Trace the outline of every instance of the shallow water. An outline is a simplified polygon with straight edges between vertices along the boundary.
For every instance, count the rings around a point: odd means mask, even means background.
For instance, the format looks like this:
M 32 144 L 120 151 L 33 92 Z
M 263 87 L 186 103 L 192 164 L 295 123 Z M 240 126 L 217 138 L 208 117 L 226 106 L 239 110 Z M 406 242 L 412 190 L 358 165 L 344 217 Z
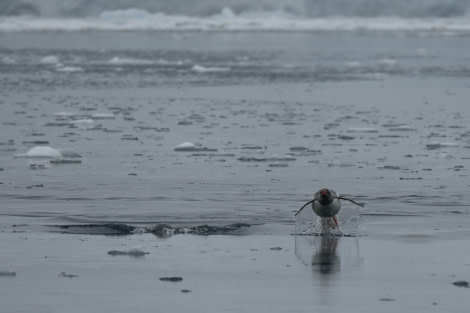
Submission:
M 78 32 L 0 33 L 0 264 L 0 304 L 10 312 L 79 312 L 220 311 L 259 312 L 352 312 L 442 311 L 461 312 L 468 304 L 468 274 L 469 154 L 470 150 L 468 60 L 469 37 L 389 33 L 282 33 Z M 362 209 L 344 200 L 339 217 L 341 232 L 322 236 L 296 235 L 292 233 L 319 234 L 316 216 L 307 208 L 294 221 L 294 213 L 322 187 L 329 187 L 346 197 L 366 205 Z
M 2 222 L 33 225 L 116 222 L 131 225 L 151 225 L 164 222 L 180 225 L 249 223 L 256 224 L 268 223 L 293 225 L 293 213 L 321 187 L 331 187 L 344 195 L 366 204 L 361 214 L 372 219 L 378 216 L 468 214 L 468 177 L 470 137 L 468 102 L 468 58 L 461 48 L 470 44 L 468 38 L 341 34 L 254 34 L 194 33 L 182 39 L 179 34 L 138 33 L 124 44 L 122 33 L 18 34 L 1 34 L 1 106 L 2 132 L 0 136 Z M 47 146 L 74 155 L 56 163 L 47 158 L 19 157 L 35 146 Z M 193 149 L 174 150 L 185 141 L 194 144 Z M 196 65 L 208 71 L 193 70 Z

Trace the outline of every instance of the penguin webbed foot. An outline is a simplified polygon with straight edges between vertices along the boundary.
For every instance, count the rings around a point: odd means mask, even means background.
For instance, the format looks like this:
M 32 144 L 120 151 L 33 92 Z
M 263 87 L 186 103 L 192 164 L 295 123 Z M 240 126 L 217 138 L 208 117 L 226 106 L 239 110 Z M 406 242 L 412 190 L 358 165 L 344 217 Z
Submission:
M 323 228 L 327 227 L 328 228 L 334 229 L 339 228 L 339 223 L 336 216 L 332 216 L 334 217 L 322 218 L 321 219 L 321 224 Z

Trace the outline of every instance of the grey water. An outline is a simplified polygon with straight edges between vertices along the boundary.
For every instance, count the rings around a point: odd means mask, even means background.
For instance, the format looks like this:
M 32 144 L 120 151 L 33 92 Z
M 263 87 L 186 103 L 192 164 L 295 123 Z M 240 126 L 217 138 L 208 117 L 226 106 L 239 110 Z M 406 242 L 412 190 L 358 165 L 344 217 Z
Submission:
M 469 161 L 470 141 L 468 93 L 470 39 L 467 35 L 331 32 L 327 33 L 231 32 L 92 32 L 28 32 L 0 33 L 0 174 L 1 222 L 4 228 L 59 226 L 109 224 L 151 227 L 160 223 L 188 226 L 256 225 L 270 224 L 292 228 L 294 224 L 293 213 L 318 190 L 326 186 L 367 205 L 361 212 L 361 221 L 390 216 L 433 216 L 468 214 Z M 63 159 L 23 157 L 31 148 L 47 146 L 63 152 Z M 175 149 L 181 144 L 190 142 L 189 149 Z M 253 227 L 240 227 L 249 232 Z

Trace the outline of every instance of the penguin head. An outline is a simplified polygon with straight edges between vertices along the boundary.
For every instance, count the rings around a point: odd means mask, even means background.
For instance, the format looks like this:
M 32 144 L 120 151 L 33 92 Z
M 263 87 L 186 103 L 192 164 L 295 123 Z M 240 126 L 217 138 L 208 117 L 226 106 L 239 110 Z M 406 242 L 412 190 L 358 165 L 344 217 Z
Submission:
M 317 193 L 318 195 L 317 200 L 323 205 L 327 205 L 333 202 L 334 198 L 330 190 L 325 188 L 323 189 L 322 189 Z

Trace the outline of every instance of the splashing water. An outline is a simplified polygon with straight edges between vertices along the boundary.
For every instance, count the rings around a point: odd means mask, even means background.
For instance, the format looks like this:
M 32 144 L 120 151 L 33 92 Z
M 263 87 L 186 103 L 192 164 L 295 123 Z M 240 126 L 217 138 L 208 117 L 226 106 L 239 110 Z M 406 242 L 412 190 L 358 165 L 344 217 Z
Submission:
M 322 218 L 317 216 L 312 210 L 305 209 L 296 216 L 295 221 L 295 235 L 310 235 L 321 236 L 325 235 L 346 236 L 358 236 L 358 229 L 360 214 L 359 207 L 352 205 L 343 205 L 343 207 L 339 214 L 336 216 L 339 224 L 339 227 L 334 226 L 333 222 L 328 218 Z

